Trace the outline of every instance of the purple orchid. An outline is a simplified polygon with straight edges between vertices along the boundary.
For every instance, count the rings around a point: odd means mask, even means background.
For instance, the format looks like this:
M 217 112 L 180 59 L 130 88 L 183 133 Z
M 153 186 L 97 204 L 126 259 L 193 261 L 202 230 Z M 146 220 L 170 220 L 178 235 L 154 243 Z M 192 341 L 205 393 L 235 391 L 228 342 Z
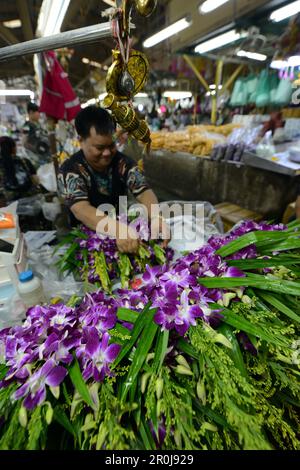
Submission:
M 90 328 L 85 331 L 86 340 L 86 344 L 80 347 L 77 352 L 77 357 L 80 359 L 83 366 L 83 377 L 85 381 L 89 380 L 92 376 L 96 382 L 102 382 L 105 376 L 110 374 L 109 364 L 111 364 L 117 356 L 120 350 L 120 346 L 115 344 L 108 345 L 110 337 L 108 333 L 104 333 L 101 340 L 99 333 L 96 328 Z
M 189 292 L 186 290 L 184 290 L 181 295 L 180 300 L 180 304 L 177 308 L 175 319 L 175 328 L 180 335 L 183 337 L 190 327 L 191 326 L 196 326 L 196 319 L 201 316 L 201 310 L 199 306 L 190 304 L 189 296 Z
M 24 406 L 28 409 L 32 409 L 38 406 L 46 400 L 46 385 L 53 387 L 59 386 L 67 374 L 67 371 L 64 367 L 56 365 L 54 360 L 50 359 L 40 368 L 35 371 L 19 389 L 15 392 L 14 397 L 17 400 L 25 397 L 24 402 Z

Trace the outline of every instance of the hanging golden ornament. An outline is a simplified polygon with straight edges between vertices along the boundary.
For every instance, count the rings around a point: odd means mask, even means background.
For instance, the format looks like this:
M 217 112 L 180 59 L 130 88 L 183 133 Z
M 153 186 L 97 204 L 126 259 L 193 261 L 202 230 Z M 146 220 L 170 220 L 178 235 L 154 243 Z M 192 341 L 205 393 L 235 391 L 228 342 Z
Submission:
M 122 5 L 123 15 L 123 29 L 127 32 L 129 28 L 130 14 L 132 8 L 135 7 L 139 14 L 144 17 L 149 17 L 154 11 L 157 5 L 157 0 L 119 0 L 116 5 Z
M 133 108 L 125 104 L 118 103 L 116 97 L 112 94 L 108 94 L 104 100 L 104 108 L 111 110 L 112 114 L 114 118 L 123 129 L 132 134 L 135 139 L 140 141 L 146 144 L 150 145 L 151 141 L 150 136 L 150 131 L 148 126 L 145 120 L 140 120 L 137 115 Z
M 128 62 L 126 66 L 123 62 L 120 51 L 116 50 L 113 50 L 113 57 L 114 61 L 107 73 L 106 84 L 107 93 L 112 93 L 118 101 L 125 101 L 132 98 L 143 89 L 147 81 L 149 73 L 149 63 L 145 54 L 135 50 L 131 50 Z M 130 82 L 124 83 L 126 76 Z M 124 72 L 126 74 L 124 80 Z

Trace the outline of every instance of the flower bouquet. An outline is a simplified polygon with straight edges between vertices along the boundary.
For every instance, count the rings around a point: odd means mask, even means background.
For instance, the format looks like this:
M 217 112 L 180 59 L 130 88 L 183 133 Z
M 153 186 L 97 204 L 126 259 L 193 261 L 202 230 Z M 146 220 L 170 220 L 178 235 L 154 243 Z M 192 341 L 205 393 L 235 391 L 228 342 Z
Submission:
M 140 287 L 135 290 L 122 289 L 110 296 L 102 291 L 86 295 L 83 299 L 72 298 L 68 305 L 37 306 L 29 310 L 24 324 L 0 332 L 0 449 L 162 450 L 240 450 L 299 449 L 299 381 L 300 269 L 300 240 L 298 224 L 272 226 L 250 222 L 242 225 L 225 237 L 212 237 L 206 246 L 179 259 L 171 265 L 146 269 Z
M 158 242 L 152 240 L 148 241 L 149 237 L 149 233 L 148 222 L 141 218 L 137 218 L 131 225 L 136 231 L 141 241 L 137 255 L 129 255 L 118 252 L 116 240 L 112 238 L 97 233 L 83 226 L 79 229 L 75 229 L 60 243 L 59 248 L 66 245 L 68 246 L 66 253 L 59 259 L 58 266 L 61 273 L 65 272 L 72 273 L 83 281 L 93 284 L 107 292 L 111 292 L 113 281 L 121 281 L 122 288 L 128 288 L 130 283 L 136 275 L 143 273 L 147 265 L 151 266 L 167 264 L 173 259 L 174 252 L 171 248 L 163 249 Z

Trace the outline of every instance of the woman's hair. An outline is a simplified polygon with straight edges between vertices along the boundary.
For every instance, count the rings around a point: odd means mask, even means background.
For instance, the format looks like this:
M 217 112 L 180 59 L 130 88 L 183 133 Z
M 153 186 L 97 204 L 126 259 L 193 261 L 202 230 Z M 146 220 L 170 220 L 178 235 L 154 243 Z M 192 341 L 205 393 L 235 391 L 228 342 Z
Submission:
M 7 180 L 11 183 L 15 183 L 15 172 L 13 156 L 16 148 L 16 144 L 14 140 L 7 136 L 5 136 L 0 138 L 0 156 L 1 162 L 3 166 Z
M 82 139 L 87 139 L 90 135 L 90 130 L 94 127 L 98 135 L 110 135 L 114 133 L 116 128 L 115 123 L 109 112 L 102 108 L 95 106 L 90 106 L 80 111 L 76 118 L 75 122 L 75 126 L 78 134 Z

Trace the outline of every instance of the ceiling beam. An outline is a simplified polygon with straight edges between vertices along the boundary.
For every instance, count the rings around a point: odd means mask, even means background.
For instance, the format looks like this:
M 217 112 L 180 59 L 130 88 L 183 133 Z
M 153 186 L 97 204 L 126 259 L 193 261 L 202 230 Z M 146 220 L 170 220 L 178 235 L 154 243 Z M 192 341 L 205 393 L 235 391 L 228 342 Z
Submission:
M 2 23 L 0 23 L 0 36 L 3 40 L 9 44 L 18 44 L 19 42 L 18 38 L 11 32 L 8 28 L 4 27 Z
M 32 40 L 34 37 L 31 20 L 28 6 L 28 2 L 24 2 L 24 0 L 17 0 L 17 6 L 20 18 L 22 22 L 22 28 L 25 40 L 28 41 L 28 40 Z

